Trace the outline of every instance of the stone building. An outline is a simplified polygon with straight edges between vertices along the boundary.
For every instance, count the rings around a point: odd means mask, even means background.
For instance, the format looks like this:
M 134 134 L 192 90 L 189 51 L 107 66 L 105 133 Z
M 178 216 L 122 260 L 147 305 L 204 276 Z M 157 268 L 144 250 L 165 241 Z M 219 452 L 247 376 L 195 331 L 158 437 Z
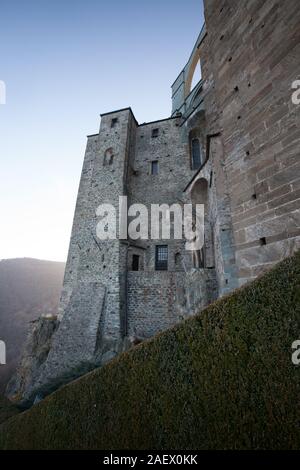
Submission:
M 299 106 L 292 102 L 292 83 L 300 77 L 300 10 L 298 0 L 205 0 L 205 22 L 187 63 L 172 85 L 172 112 L 169 118 L 139 125 L 130 107 L 101 115 L 100 133 L 88 137 L 72 232 L 58 319 L 47 359 L 40 364 L 33 383 L 19 376 L 9 388 L 9 395 L 19 394 L 24 399 L 32 400 L 37 393 L 43 395 L 92 368 L 103 364 L 131 345 L 167 328 L 204 307 L 214 300 L 253 279 L 277 262 L 300 248 L 300 170 L 299 152 L 300 134 Z M 183 240 L 99 240 L 96 231 L 99 204 L 119 205 L 119 196 L 128 196 L 128 205 L 143 204 L 150 210 L 150 204 L 196 203 L 205 205 L 205 240 L 203 249 L 196 253 L 186 252 Z M 198 69 L 199 78 L 195 85 L 195 74 Z

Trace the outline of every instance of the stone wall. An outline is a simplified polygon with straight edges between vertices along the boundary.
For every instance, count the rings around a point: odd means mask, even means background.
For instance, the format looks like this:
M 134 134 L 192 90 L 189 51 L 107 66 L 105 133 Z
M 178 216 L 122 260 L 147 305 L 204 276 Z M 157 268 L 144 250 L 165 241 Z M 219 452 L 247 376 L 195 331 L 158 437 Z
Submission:
M 214 0 L 205 0 L 205 13 L 207 34 L 201 46 L 202 76 L 208 93 L 205 106 L 209 133 L 214 129 L 222 132 L 225 160 L 224 164 L 230 190 L 230 211 L 232 215 L 234 239 L 239 282 L 243 283 L 254 278 L 273 264 L 294 252 L 300 245 L 300 162 L 299 158 L 300 130 L 299 106 L 292 103 L 292 82 L 299 77 L 300 37 L 300 12 L 298 0 L 251 0 L 229 0 L 221 2 Z
M 183 272 L 132 272 L 128 273 L 128 302 L 127 306 L 128 324 L 128 334 L 133 337 L 141 338 L 148 338 L 159 332 L 169 328 L 186 317 L 195 313 L 205 306 L 217 297 L 218 293 L 215 275 L 215 271 L 211 269 L 203 269 L 199 270 L 193 269 L 187 273 Z

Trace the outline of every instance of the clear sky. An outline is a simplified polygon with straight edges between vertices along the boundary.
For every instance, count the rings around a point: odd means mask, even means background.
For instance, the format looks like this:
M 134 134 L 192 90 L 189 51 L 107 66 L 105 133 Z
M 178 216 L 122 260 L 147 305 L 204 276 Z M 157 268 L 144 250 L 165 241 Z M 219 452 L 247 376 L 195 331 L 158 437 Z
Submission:
M 86 142 L 86 135 L 98 132 L 100 121 L 99 114 L 121 108 L 131 106 L 139 123 L 169 117 L 171 110 L 171 85 L 187 61 L 203 23 L 202 0 L 111 0 L 1 0 L 0 15 L 0 79 L 7 83 L 6 105 L 0 105 L 0 147 L 1 169 L 0 192 L 0 258 L 30 257 L 62 261 L 66 260 L 74 210 Z

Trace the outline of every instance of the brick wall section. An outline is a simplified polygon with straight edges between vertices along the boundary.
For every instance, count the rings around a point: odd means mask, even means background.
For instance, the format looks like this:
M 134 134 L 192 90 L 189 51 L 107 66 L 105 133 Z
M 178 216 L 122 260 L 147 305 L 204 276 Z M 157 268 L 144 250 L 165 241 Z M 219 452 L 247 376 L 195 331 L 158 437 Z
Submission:
M 134 337 L 143 338 L 147 338 L 172 326 L 188 316 L 193 314 L 217 297 L 217 285 L 215 275 L 215 271 L 210 269 L 205 269 L 201 270 L 192 270 L 188 273 L 180 272 L 128 272 L 128 334 Z
M 291 85 L 299 76 L 300 38 L 300 10 L 298 0 L 264 1 L 229 0 L 221 2 L 214 0 L 205 0 L 205 10 L 207 33 L 203 46 L 203 74 L 207 82 L 213 82 L 217 112 L 211 115 L 209 103 L 210 97 L 206 101 L 208 127 L 214 127 L 217 122 L 222 132 L 225 157 L 225 169 L 229 183 L 238 275 L 241 283 L 255 277 L 271 265 L 295 251 L 300 245 L 300 161 L 299 157 L 300 131 L 299 107 L 291 102 Z

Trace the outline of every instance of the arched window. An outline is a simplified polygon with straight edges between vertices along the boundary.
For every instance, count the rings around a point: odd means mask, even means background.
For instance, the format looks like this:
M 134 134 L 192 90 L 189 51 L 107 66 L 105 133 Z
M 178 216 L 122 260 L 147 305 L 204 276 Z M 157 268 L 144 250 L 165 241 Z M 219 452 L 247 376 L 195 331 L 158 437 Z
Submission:
M 201 66 L 200 59 L 199 59 L 196 65 L 192 78 L 190 90 L 193 90 L 197 84 L 198 84 L 202 77 L 201 74 Z
M 103 166 L 110 165 L 112 165 L 114 157 L 113 150 L 114 149 L 110 148 L 108 149 L 107 149 L 104 155 Z
M 191 193 L 191 199 L 194 206 L 197 204 L 204 204 L 204 243 L 203 247 L 197 250 L 194 250 L 193 255 L 193 264 L 195 268 L 211 268 L 215 267 L 215 257 L 214 240 L 213 227 L 211 221 L 212 214 L 211 213 L 209 197 L 209 184 L 207 180 L 203 178 L 198 179 L 193 186 Z
M 194 138 L 191 142 L 192 163 L 192 169 L 195 170 L 199 169 L 202 163 L 202 159 L 201 152 L 200 143 L 198 138 Z
M 192 91 L 202 78 L 201 61 L 201 54 L 199 49 L 197 48 L 194 52 L 194 53 L 189 62 L 189 66 L 185 71 L 186 80 L 185 81 L 185 97 L 187 97 L 191 91 Z

